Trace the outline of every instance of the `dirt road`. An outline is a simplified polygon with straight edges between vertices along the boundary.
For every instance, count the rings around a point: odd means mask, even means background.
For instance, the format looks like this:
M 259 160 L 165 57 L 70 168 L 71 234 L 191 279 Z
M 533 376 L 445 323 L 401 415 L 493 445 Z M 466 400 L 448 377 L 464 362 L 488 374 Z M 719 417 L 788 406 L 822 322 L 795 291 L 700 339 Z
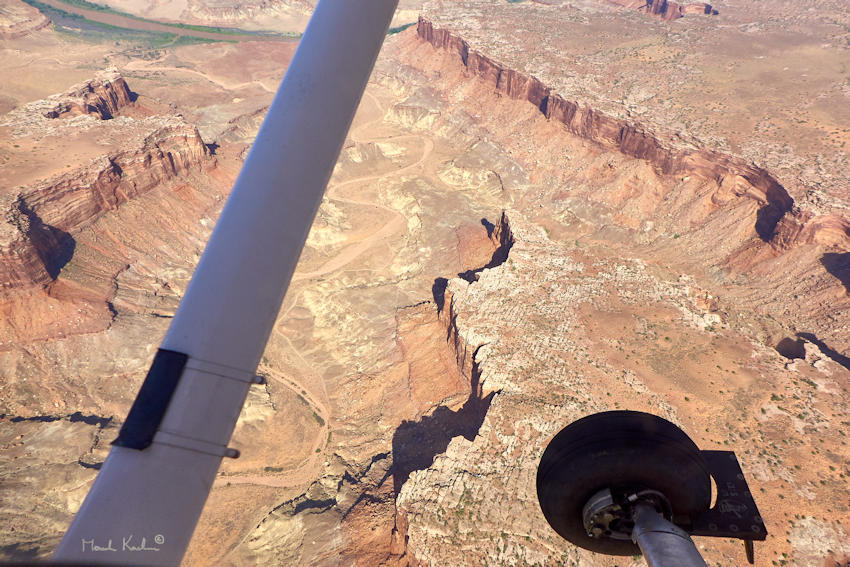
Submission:
M 382 226 L 362 239 L 352 240 L 335 255 L 318 268 L 308 272 L 296 272 L 293 277 L 293 283 L 319 278 L 342 269 L 379 244 L 402 233 L 405 229 L 407 220 L 402 213 L 375 200 L 363 200 L 336 196 L 340 189 L 352 185 L 376 182 L 406 174 L 423 167 L 435 148 L 432 139 L 419 135 L 403 135 L 375 138 L 361 135 L 384 118 L 385 110 L 379 99 L 373 94 L 367 91 L 364 98 L 369 100 L 377 109 L 377 117 L 356 127 L 351 133 L 351 138 L 357 143 L 394 142 L 410 141 L 421 144 L 422 154 L 415 162 L 386 173 L 362 176 L 329 186 L 327 196 L 328 200 L 355 205 L 376 208 L 387 212 L 389 218 Z M 316 478 L 324 458 L 324 446 L 327 442 L 330 423 L 329 397 L 323 380 L 285 334 L 276 326 L 275 331 L 285 342 L 289 352 L 288 361 L 296 370 L 296 376 L 283 377 L 261 369 L 271 380 L 291 390 L 305 399 L 310 407 L 324 420 L 324 425 L 317 435 L 309 457 L 295 468 L 275 473 L 232 474 L 218 477 L 214 483 L 218 486 L 229 484 L 248 484 L 279 488 L 290 488 L 305 484 Z M 286 300 L 278 321 L 282 321 L 302 297 L 298 291 Z M 305 387 L 306 383 L 322 385 L 322 392 L 312 393 Z

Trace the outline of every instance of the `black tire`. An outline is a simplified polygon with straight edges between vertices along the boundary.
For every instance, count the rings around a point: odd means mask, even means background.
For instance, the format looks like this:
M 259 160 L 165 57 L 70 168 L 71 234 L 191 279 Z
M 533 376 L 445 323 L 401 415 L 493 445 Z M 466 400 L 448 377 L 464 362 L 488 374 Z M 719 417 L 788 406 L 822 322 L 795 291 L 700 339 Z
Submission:
M 652 414 L 629 411 L 613 411 L 590 415 L 567 426 L 554 437 L 543 454 L 537 476 L 537 493 L 543 514 L 556 532 L 570 542 L 586 549 L 611 555 L 640 555 L 640 549 L 632 542 L 606 538 L 595 539 L 588 536 L 583 525 L 583 507 L 594 494 L 603 489 L 652 489 L 664 494 L 672 506 L 674 523 L 687 525 L 693 515 L 709 510 L 711 495 L 711 481 L 707 466 L 697 446 L 684 432 L 672 423 Z

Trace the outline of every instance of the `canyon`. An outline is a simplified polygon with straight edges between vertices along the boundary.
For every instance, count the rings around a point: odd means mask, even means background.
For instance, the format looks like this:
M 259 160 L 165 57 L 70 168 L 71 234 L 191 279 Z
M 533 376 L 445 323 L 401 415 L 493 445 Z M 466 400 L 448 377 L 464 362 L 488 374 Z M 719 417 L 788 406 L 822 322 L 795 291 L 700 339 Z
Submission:
M 698 3 L 680 4 L 666 0 L 650 0 L 646 1 L 638 0 L 610 0 L 612 4 L 638 10 L 652 16 L 657 16 L 664 20 L 668 21 L 677 19 L 690 14 L 711 15 L 716 13 L 712 6 L 706 3 Z
M 542 450 L 559 428 L 591 412 L 629 408 L 659 414 L 682 427 L 702 447 L 736 451 L 769 530 L 768 541 L 756 546 L 757 564 L 838 565 L 848 560 L 848 390 L 850 211 L 840 167 L 847 161 L 843 86 L 840 5 L 823 0 L 817 13 L 788 15 L 778 3 L 717 3 L 717 16 L 668 20 L 594 3 L 465 1 L 424 3 L 415 26 L 388 38 L 343 149 L 259 369 L 269 382 L 250 394 L 232 441 L 243 456 L 223 464 L 184 564 L 613 565 L 614 561 L 571 547 L 548 528 L 535 499 L 534 478 Z M 148 48 L 82 43 L 46 28 L 9 40 L 4 63 L 52 77 L 0 88 L 0 171 L 3 207 L 0 354 L 1 558 L 23 559 L 49 556 L 98 470 L 173 313 L 294 47 L 257 41 Z M 699 548 L 712 565 L 744 562 L 739 542 L 697 537 Z M 781 77 L 779 64 L 809 75 L 810 83 L 758 79 Z M 793 21 L 799 36 L 794 43 L 772 17 Z M 770 103 L 769 126 L 751 110 Z M 96 51 L 103 67 L 93 72 L 86 51 Z M 617 565 L 641 565 L 641 558 L 619 558 Z
M 158 22 L 220 27 L 250 31 L 270 31 L 295 36 L 303 32 L 316 4 L 316 0 L 244 0 L 237 2 L 230 0 L 160 0 L 156 2 L 145 2 L 138 0 L 104 0 L 100 5 L 116 11 Z M 423 0 L 400 0 L 398 9 L 393 20 L 392 27 L 408 25 L 415 21 Z
M 696 149 L 676 147 L 661 140 L 639 124 L 617 119 L 575 102 L 566 100 L 536 79 L 505 67 L 470 48 L 464 40 L 443 30 L 435 30 L 431 22 L 420 18 L 417 28 L 418 36 L 435 47 L 457 53 L 467 73 L 480 79 L 495 92 L 511 99 L 530 102 L 549 120 L 562 123 L 568 131 L 579 138 L 648 163 L 660 174 L 684 177 L 692 176 L 716 183 L 718 191 L 710 196 L 713 205 L 723 205 L 732 197 L 744 197 L 755 200 L 759 207 L 755 227 L 757 235 L 777 249 L 786 249 L 795 245 L 816 242 L 835 247 L 844 252 L 850 250 L 850 221 L 834 214 L 821 215 L 795 206 L 793 199 L 779 182 L 766 171 L 740 158 L 701 148 Z

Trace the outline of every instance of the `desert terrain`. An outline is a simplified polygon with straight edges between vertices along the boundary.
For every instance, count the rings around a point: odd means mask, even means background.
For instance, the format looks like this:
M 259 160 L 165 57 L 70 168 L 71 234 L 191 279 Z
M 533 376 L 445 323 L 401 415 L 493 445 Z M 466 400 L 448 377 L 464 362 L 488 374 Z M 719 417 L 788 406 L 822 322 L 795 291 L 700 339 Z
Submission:
M 642 558 L 605 558 L 568 545 L 550 529 L 537 504 L 534 479 L 541 454 L 556 431 L 582 416 L 611 409 L 647 410 L 679 424 L 702 447 L 736 451 L 770 535 L 756 546 L 756 565 L 843 565 L 850 561 L 850 415 L 850 146 L 850 20 L 840 1 L 718 0 L 707 9 L 653 2 L 649 10 L 625 1 L 438 1 L 402 3 L 338 162 L 259 369 L 269 383 L 251 392 L 231 443 L 243 456 L 224 463 L 185 560 L 185 565 L 643 565 Z M 0 559 L 48 558 L 89 488 L 150 364 L 312 9 L 312 2 L 104 1 L 111 9 L 141 18 L 103 23 L 87 18 L 93 7 L 8 1 L 0 10 L 0 196 L 5 222 L 0 230 Z M 729 539 L 695 538 L 710 565 L 744 564 L 742 544 Z M 175 21 L 199 26 L 182 33 Z

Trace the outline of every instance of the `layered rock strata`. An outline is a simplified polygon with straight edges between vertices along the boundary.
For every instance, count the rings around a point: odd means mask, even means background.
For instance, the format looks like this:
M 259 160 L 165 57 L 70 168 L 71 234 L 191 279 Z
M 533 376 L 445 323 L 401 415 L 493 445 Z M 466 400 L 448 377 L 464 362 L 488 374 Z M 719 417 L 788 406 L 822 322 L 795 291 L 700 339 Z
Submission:
M 73 233 L 105 212 L 116 209 L 122 204 L 158 186 L 192 170 L 199 171 L 209 164 L 209 153 L 196 128 L 176 118 L 160 120 L 160 126 L 142 140 L 139 146 L 102 156 L 85 168 L 73 171 L 3 196 L 5 220 L 0 227 L 0 286 L 5 289 L 42 285 L 57 277 L 60 269 L 73 253 Z
M 111 69 L 99 74 L 93 79 L 72 87 L 64 93 L 52 96 L 43 102 L 52 106 L 44 111 L 46 118 L 61 118 L 83 114 L 94 116 L 103 120 L 110 119 L 117 115 L 122 107 L 132 104 L 134 96 L 129 89 L 124 79 L 116 69 Z
M 21 38 L 26 36 L 34 32 L 45 28 L 52 22 L 48 17 L 34 7 L 30 6 L 19 0 L 4 0 L 3 5 L 0 5 L 0 39 L 9 40 Z
M 33 140 L 39 140 L 47 136 L 73 135 L 98 126 L 101 121 L 111 120 L 119 117 L 124 121 L 131 120 L 133 116 L 147 116 L 154 113 L 136 103 L 137 97 L 130 89 L 122 76 L 115 68 L 100 71 L 91 79 L 73 86 L 64 92 L 22 105 L 5 114 L 0 116 L 0 126 L 10 127 L 12 138 L 29 138 Z
M 616 0 L 609 0 L 615 4 L 636 9 L 649 15 L 656 16 L 668 21 L 678 19 L 688 14 L 716 14 L 711 5 L 704 3 L 681 4 L 666 0 L 648 0 L 644 1 Z
M 830 487 L 846 484 L 831 462 L 846 451 L 835 433 L 844 410 L 833 396 L 846 399 L 849 390 L 840 384 L 847 371 L 834 364 L 801 364 L 789 371 L 776 353 L 726 326 L 720 315 L 705 311 L 699 293 L 686 276 L 671 280 L 657 277 L 641 260 L 608 258 L 587 253 L 573 246 L 554 243 L 520 215 L 512 212 L 500 225 L 510 227 L 512 245 L 505 261 L 479 273 L 476 280 L 453 279 L 448 282 L 443 310 L 451 324 L 449 333 L 462 365 L 472 365 L 481 396 L 490 400 L 474 436 L 456 436 L 427 469 L 413 471 L 396 496 L 398 540 L 405 542 L 404 552 L 409 565 L 553 564 L 607 565 L 605 558 L 566 544 L 549 528 L 540 511 L 534 487 L 537 464 L 548 441 L 562 426 L 591 413 L 618 408 L 652 412 L 680 424 L 703 448 L 719 445 L 737 451 L 766 521 L 776 533 L 759 552 L 771 556 L 792 551 L 797 565 L 848 552 L 839 518 L 847 512 Z M 742 560 L 741 548 L 719 540 L 707 540 L 701 548 L 710 563 L 733 564 Z M 815 524 L 785 532 L 783 512 L 803 507 L 819 517 Z M 783 425 L 818 433 L 818 443 L 809 435 L 796 436 L 777 449 Z M 795 375 L 824 385 L 814 389 L 795 386 Z M 783 463 L 806 458 L 806 470 Z M 793 404 L 793 410 L 774 412 L 775 404 Z M 820 550 L 803 544 L 809 538 L 817 539 Z
M 835 231 L 830 231 L 832 236 L 819 237 L 819 227 L 824 224 L 835 224 L 835 220 L 826 221 L 817 215 L 800 210 L 784 187 L 766 170 L 739 158 L 709 149 L 677 146 L 649 131 L 641 125 L 616 118 L 566 99 L 536 78 L 509 68 L 470 47 L 466 41 L 447 30 L 436 28 L 428 19 L 420 18 L 417 28 L 418 37 L 437 48 L 456 54 L 467 73 L 478 78 L 500 95 L 533 104 L 547 119 L 561 124 L 572 134 L 601 146 L 650 163 L 657 172 L 664 175 L 696 176 L 730 188 L 735 196 L 751 199 L 758 203 L 759 209 L 755 230 L 761 239 L 783 249 L 802 241 L 794 237 L 805 235 L 803 241 L 829 240 L 842 250 L 850 250 L 850 233 L 835 242 Z M 783 234 L 777 234 L 777 226 L 781 226 Z

